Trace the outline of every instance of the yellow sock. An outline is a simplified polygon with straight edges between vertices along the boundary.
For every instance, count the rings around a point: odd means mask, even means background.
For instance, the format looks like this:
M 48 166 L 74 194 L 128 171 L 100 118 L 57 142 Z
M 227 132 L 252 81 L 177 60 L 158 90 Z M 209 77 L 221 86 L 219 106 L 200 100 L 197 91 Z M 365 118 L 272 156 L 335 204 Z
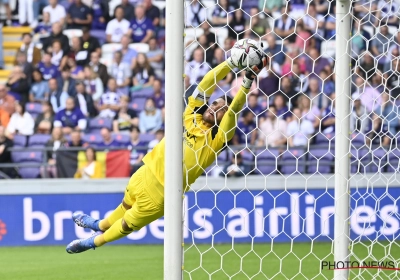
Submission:
M 109 229 L 104 232 L 103 237 L 106 243 L 111 242 L 119 239 L 126 236 L 132 232 L 134 230 L 126 231 L 124 230 L 122 226 L 122 218 L 121 218 L 115 222 Z
M 105 219 L 101 220 L 99 224 L 99 228 L 103 231 L 106 230 L 112 226 L 115 222 L 123 217 L 126 211 L 126 209 L 123 205 L 122 203 Z

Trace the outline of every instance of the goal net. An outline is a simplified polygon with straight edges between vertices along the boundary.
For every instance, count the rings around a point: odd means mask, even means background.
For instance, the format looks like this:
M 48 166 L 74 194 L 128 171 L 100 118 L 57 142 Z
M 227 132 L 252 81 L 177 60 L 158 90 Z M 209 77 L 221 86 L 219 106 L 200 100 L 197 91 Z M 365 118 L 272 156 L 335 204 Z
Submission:
M 237 1 L 225 0 L 192 0 L 185 3 L 185 100 L 192 94 L 198 83 L 208 71 L 229 57 L 229 50 L 237 39 L 251 38 L 264 43 L 264 51 L 270 56 L 270 66 L 262 72 L 247 98 L 247 103 L 238 116 L 236 134 L 225 150 L 219 151 L 216 162 L 205 170 L 184 200 L 184 279 L 332 279 L 338 275 L 335 271 L 344 270 L 339 279 L 348 276 L 352 279 L 400 279 L 400 245 L 398 240 L 400 232 L 400 182 L 398 178 L 400 150 L 397 146 L 400 140 L 399 82 L 400 72 L 399 54 L 400 48 L 400 6 L 398 1 L 350 1 L 349 8 L 339 17 L 348 17 L 349 31 L 341 55 L 335 41 L 344 39 L 343 31 L 339 36 L 337 9 L 343 10 L 343 2 L 319 0 L 310 1 L 254 0 Z M 243 78 L 243 71 L 234 70 L 218 84 L 210 102 L 220 97 L 235 96 Z M 335 196 L 335 181 L 344 179 L 349 204 L 337 205 L 339 197 Z M 343 71 L 338 60 L 346 57 L 351 64 L 351 72 L 338 89 L 336 81 Z M 347 115 L 338 117 L 336 105 L 340 98 L 346 98 Z M 346 147 L 340 170 L 335 170 L 336 149 Z M 341 221 L 334 218 L 339 207 L 349 214 Z M 334 256 L 335 246 L 344 248 L 344 260 Z M 348 229 L 335 236 L 335 230 L 347 223 Z M 338 140 L 338 130 L 346 137 L 347 145 Z M 340 171 L 348 161 L 349 175 Z

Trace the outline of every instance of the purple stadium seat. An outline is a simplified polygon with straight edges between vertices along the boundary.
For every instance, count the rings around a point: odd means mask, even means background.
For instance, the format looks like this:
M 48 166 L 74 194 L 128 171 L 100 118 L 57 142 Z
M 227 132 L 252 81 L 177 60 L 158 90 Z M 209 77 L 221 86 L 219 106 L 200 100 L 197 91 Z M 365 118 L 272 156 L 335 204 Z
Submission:
M 127 134 L 121 134 L 117 133 L 119 134 L 114 134 L 113 136 L 116 141 L 121 144 L 128 144 L 130 141 L 130 136 Z
M 361 133 L 353 133 L 351 136 L 351 142 L 352 146 L 356 147 L 360 147 L 364 145 L 365 143 L 365 135 Z
M 387 151 L 383 148 L 378 148 L 372 151 L 372 158 L 371 163 L 367 166 L 370 168 L 366 169 L 370 172 L 384 172 L 386 168 L 388 165 L 388 151 Z
M 101 141 L 103 141 L 100 135 L 98 134 L 92 133 L 94 134 L 87 134 L 82 137 L 83 142 L 88 143 L 91 145 L 96 145 L 103 142 Z
M 15 163 L 32 162 L 36 162 L 41 163 L 42 161 L 42 152 L 36 151 L 13 151 L 11 154 L 13 162 Z
M 22 135 L 15 135 L 13 140 L 14 144 L 14 147 L 25 147 L 27 143 L 27 137 Z
M 144 109 L 146 100 L 148 98 L 142 97 L 135 97 L 130 104 L 130 108 L 138 112 L 140 112 Z
M 279 150 L 275 149 L 267 149 L 269 150 L 258 151 L 256 155 L 256 168 L 255 173 L 260 174 L 266 175 L 273 174 L 277 172 L 278 167 Z
M 224 150 L 217 156 L 216 163 L 218 166 L 222 167 L 230 162 L 228 150 L 226 149 Z
M 90 30 L 90 35 L 98 39 L 98 40 L 101 46 L 102 45 L 105 43 L 106 43 L 106 35 L 104 30 Z
M 90 133 L 96 133 L 100 132 L 101 129 L 105 127 L 110 129 L 111 131 L 112 127 L 112 120 L 107 118 L 94 118 L 89 121 L 89 129 Z
M 387 172 L 399 172 L 400 170 L 400 149 L 396 148 L 397 149 L 390 150 L 388 153 L 388 165 Z
M 151 87 L 147 87 L 133 92 L 132 95 L 135 98 L 133 99 L 140 98 L 147 98 L 152 97 L 154 93 L 154 89 Z
M 155 139 L 155 135 L 154 134 L 146 133 L 142 133 L 141 135 L 140 133 L 140 137 L 139 135 L 141 141 L 149 143 L 151 141 Z
M 316 135 L 316 144 L 327 144 L 332 143 L 332 145 L 335 141 L 335 137 L 334 139 L 335 134 L 334 133 L 322 134 L 324 133 L 319 133 L 317 134 Z
M 38 167 L 20 167 L 18 170 L 18 172 L 22 178 L 27 179 L 31 179 L 38 178 L 40 174 L 40 168 Z
M 244 164 L 250 166 L 254 166 L 255 162 L 254 164 L 254 154 L 250 152 L 250 151 L 246 149 L 247 150 L 243 150 L 241 153 L 243 161 Z
M 306 159 L 306 155 L 304 150 L 302 149 L 291 149 L 282 153 L 281 160 L 282 167 L 281 170 L 283 174 L 295 174 L 299 173 L 304 174 L 306 169 L 305 167 Z
M 351 164 L 351 173 L 360 173 L 367 172 L 366 167 L 370 162 L 370 160 L 369 153 L 367 149 L 363 148 L 364 149 L 351 149 L 351 160 L 350 158 Z
M 28 142 L 28 146 L 31 147 L 44 147 L 51 137 L 51 135 L 45 134 L 36 134 L 31 136 L 30 137 Z
M 331 173 L 331 169 L 333 164 L 334 164 L 334 151 L 330 151 L 326 148 L 327 149 L 319 148 L 313 148 L 309 151 L 308 156 L 308 162 L 309 164 L 308 169 L 308 173 L 313 174 L 318 172 L 322 174 L 326 174 Z
M 26 103 L 25 108 L 27 112 L 28 112 L 32 115 L 37 115 L 41 113 L 42 113 L 42 104 L 38 103 Z

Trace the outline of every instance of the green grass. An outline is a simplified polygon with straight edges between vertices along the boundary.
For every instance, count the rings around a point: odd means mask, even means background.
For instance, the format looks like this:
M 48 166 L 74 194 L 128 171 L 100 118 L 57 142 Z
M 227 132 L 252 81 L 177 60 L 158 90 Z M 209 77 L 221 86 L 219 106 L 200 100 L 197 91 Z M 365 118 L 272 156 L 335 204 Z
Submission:
M 95 251 L 91 251 L 77 255 L 69 255 L 65 252 L 64 247 L 57 246 L 41 247 L 0 247 L 0 280 L 22 280 L 27 279 L 31 280 L 94 279 L 117 279 L 154 280 L 163 279 L 163 247 L 158 245 L 138 246 L 130 245 L 128 246 L 106 246 Z M 265 279 L 333 279 L 333 272 L 326 270 L 320 271 L 320 260 L 333 260 L 331 243 L 317 243 L 269 244 L 246 244 L 224 245 L 216 245 L 212 248 L 208 245 L 186 246 L 184 279 L 202 280 L 204 279 L 223 280 L 227 279 L 238 280 L 250 279 L 254 280 Z M 400 261 L 400 243 L 391 244 L 387 243 L 381 244 L 359 243 L 353 250 L 358 257 L 370 260 L 389 260 L 389 254 L 393 260 Z M 400 273 L 387 270 L 351 270 L 351 279 L 400 279 Z

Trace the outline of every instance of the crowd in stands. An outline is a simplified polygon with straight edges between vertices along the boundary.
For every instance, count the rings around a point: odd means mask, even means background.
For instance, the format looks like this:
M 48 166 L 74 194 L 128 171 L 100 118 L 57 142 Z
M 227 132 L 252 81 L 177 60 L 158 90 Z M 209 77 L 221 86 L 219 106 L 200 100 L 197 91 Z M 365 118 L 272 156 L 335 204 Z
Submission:
M 9 147 L 18 146 L 20 137 L 28 137 L 22 146 L 29 146 L 29 138 L 37 135 L 43 139 L 41 145 L 57 150 L 61 147 L 95 147 L 99 149 L 114 147 L 128 147 L 131 151 L 131 165 L 138 165 L 145 154 L 163 137 L 164 121 L 164 79 L 165 9 L 161 10 L 150 0 L 124 0 L 111 12 L 108 0 L 39 1 L 19 0 L 19 24 L 34 26 L 34 33 L 23 34 L 10 77 L 5 85 L 0 85 L 0 153 L 1 163 L 13 162 Z M 212 5 L 194 0 L 186 5 L 186 27 L 198 35 L 186 40 L 185 95 L 189 96 L 206 73 L 229 56 L 229 50 L 237 39 L 250 38 L 262 41 L 270 58 L 270 67 L 262 71 L 258 84 L 254 85 L 238 122 L 238 128 L 231 145 L 251 147 L 256 149 L 276 149 L 275 159 L 291 148 L 334 142 L 335 126 L 335 97 L 334 50 L 328 48 L 335 39 L 336 26 L 335 11 L 336 1 L 316 0 L 310 1 L 254 0 L 242 1 L 242 7 L 237 6 L 240 1 L 220 0 Z M 352 135 L 363 135 L 363 144 L 389 146 L 397 139 L 400 126 L 399 118 L 400 36 L 399 30 L 400 6 L 393 1 L 362 1 L 353 2 L 352 35 L 349 44 L 353 61 L 351 80 L 352 89 L 350 122 Z M 219 83 L 214 98 L 228 94 L 234 97 L 241 83 L 244 71 L 231 73 Z M 242 165 L 249 158 L 242 154 L 237 156 L 228 155 L 224 160 L 223 174 L 238 171 L 232 164 Z M 51 177 L 57 177 L 55 152 L 48 151 L 46 168 Z M 107 61 L 102 50 L 105 44 L 118 44 L 111 61 Z M 70 29 L 82 29 L 82 37 L 66 36 L 64 31 Z M 134 43 L 148 44 L 148 51 L 137 52 Z M 12 24 L 6 6 L 8 26 Z M 218 36 L 225 33 L 223 41 Z M 255 154 L 250 147 L 249 152 Z

